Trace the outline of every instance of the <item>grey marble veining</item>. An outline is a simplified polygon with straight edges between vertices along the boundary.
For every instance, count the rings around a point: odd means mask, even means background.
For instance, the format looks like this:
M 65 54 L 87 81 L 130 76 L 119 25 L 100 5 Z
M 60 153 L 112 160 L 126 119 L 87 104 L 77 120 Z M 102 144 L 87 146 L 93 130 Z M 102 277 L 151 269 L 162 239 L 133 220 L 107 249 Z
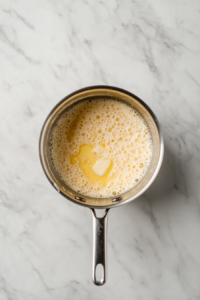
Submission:
M 0 96 L 0 138 L 1 142 L 0 161 L 0 300 L 77 300 L 109 299 L 196 300 L 200 299 L 200 120 L 200 5 L 199 1 L 172 1 L 168 0 L 122 1 L 63 1 L 18 1 L 0 0 Z M 144 100 L 153 110 L 160 121 L 165 141 L 165 156 L 162 168 L 155 182 L 143 196 L 131 203 L 110 211 L 108 223 L 108 280 L 105 286 L 99 287 L 93 285 L 91 278 L 92 254 L 92 218 L 90 210 L 68 202 L 51 187 L 44 175 L 38 157 L 38 141 L 41 128 L 45 118 L 54 105 L 65 96 L 77 89 L 96 84 L 103 84 L 116 86 L 129 90 Z

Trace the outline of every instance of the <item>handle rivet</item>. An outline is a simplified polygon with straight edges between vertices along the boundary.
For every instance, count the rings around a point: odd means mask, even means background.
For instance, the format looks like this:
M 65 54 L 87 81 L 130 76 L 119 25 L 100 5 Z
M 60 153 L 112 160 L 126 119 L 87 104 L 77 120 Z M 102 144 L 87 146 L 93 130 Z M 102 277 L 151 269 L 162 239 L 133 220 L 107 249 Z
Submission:
M 75 195 L 75 199 L 82 202 L 86 202 L 87 201 L 83 198 L 76 196 Z
M 112 202 L 118 202 L 122 200 L 122 197 L 116 197 L 118 198 L 114 198 L 113 197 Z

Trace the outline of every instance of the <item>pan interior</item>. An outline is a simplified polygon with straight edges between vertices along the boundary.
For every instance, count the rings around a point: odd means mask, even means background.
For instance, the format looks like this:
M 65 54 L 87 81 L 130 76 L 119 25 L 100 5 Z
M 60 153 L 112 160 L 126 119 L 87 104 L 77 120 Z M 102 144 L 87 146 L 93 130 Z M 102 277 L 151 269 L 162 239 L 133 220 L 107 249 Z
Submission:
M 155 117 L 148 107 L 140 100 L 133 96 L 122 91 L 108 88 L 93 88 L 81 91 L 71 96 L 67 97 L 56 106 L 47 118 L 42 130 L 40 140 L 40 158 L 45 173 L 52 184 L 58 191 L 68 199 L 78 204 L 90 207 L 99 208 L 112 207 L 133 200 L 145 191 L 154 179 L 157 174 L 162 161 L 163 149 L 163 143 L 162 143 L 157 121 Z M 120 201 L 113 202 L 113 197 L 107 198 L 94 198 L 79 194 L 68 187 L 60 177 L 53 165 L 51 158 L 50 149 L 51 133 L 57 121 L 68 108 L 80 101 L 90 99 L 101 98 L 99 97 L 116 99 L 129 105 L 137 111 L 143 117 L 147 124 L 151 133 L 153 148 L 153 152 L 151 162 L 148 171 L 140 182 L 130 190 L 116 197 L 122 196 Z

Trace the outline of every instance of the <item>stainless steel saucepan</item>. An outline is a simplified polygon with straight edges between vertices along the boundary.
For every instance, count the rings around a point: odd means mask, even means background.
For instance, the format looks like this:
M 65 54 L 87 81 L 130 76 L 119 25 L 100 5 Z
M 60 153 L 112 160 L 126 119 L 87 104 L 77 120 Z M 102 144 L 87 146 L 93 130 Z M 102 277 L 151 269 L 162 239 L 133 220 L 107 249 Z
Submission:
M 92 86 L 77 91 L 67 96 L 55 106 L 48 116 L 43 126 L 40 137 L 39 146 L 39 153 L 42 166 L 45 173 L 50 182 L 56 190 L 68 200 L 91 209 L 93 217 L 93 267 L 92 274 L 93 282 L 97 285 L 103 285 L 106 281 L 107 266 L 106 261 L 106 242 L 107 222 L 109 209 L 123 205 L 137 198 L 148 189 L 156 177 L 158 173 L 162 163 L 164 152 L 164 146 L 163 139 L 158 121 L 151 109 L 141 100 L 133 94 L 119 88 L 108 86 Z M 51 134 L 56 122 L 63 113 L 72 105 L 86 99 L 94 99 L 95 97 L 99 98 L 102 97 L 116 99 L 121 101 L 127 104 L 136 110 L 145 120 L 151 132 L 153 147 L 153 153 L 149 169 L 141 181 L 130 190 L 114 197 L 104 198 L 94 198 L 86 196 L 76 192 L 66 185 L 53 166 L 50 153 L 50 144 Z M 96 275 L 96 269 L 99 264 L 103 266 L 103 274 L 101 280 L 97 280 Z M 100 218 L 96 216 L 95 209 L 105 209 L 105 213 L 103 217 Z

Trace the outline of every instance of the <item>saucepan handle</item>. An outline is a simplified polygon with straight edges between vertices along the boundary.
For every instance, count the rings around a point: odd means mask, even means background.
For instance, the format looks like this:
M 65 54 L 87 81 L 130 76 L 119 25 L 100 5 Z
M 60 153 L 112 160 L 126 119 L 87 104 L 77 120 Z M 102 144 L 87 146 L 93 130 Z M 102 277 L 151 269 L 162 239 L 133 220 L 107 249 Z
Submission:
M 106 282 L 107 262 L 107 236 L 106 238 L 107 232 L 107 227 L 108 213 L 109 209 L 106 209 L 103 217 L 99 218 L 96 215 L 96 213 L 94 209 L 90 209 L 92 210 L 93 220 L 93 260 L 92 273 L 92 277 L 94 284 L 98 285 L 102 285 Z M 96 271 L 97 267 L 100 263 L 102 270 L 103 268 L 103 274 L 101 279 L 97 281 L 96 275 Z

